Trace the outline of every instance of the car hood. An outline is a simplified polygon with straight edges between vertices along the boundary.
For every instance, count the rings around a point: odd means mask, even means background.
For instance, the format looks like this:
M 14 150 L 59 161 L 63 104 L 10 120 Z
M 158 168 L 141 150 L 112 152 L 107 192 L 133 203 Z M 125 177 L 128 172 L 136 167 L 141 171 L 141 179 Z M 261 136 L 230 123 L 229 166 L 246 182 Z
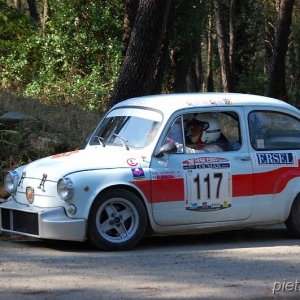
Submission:
M 127 151 L 125 148 L 119 147 L 96 147 L 82 150 L 77 150 L 64 153 L 58 154 L 37 160 L 19 169 L 24 173 L 25 171 L 25 177 L 36 178 L 41 178 L 45 175 L 47 175 L 47 180 L 56 181 L 62 177 L 74 172 L 90 170 L 118 168 L 132 168 L 144 166 L 145 168 L 146 155 L 142 154 L 141 151 L 131 150 Z

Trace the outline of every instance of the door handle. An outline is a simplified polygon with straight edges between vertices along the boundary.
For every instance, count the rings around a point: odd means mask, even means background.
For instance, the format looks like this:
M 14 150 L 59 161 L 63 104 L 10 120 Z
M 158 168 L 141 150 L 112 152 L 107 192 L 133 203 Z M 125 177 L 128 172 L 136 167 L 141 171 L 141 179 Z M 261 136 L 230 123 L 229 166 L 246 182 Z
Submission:
M 233 158 L 236 159 L 244 161 L 251 161 L 251 157 L 249 156 L 237 156 Z

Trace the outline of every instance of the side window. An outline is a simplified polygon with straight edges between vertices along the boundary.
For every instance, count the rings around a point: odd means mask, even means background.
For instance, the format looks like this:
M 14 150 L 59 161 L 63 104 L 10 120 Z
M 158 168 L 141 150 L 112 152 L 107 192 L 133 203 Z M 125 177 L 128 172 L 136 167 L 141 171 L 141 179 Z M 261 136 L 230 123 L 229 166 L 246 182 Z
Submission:
M 250 138 L 252 147 L 256 150 L 270 150 L 293 149 L 300 149 L 300 121 L 294 117 L 283 113 L 271 111 L 254 111 L 249 114 L 248 119 Z
M 238 115 L 234 112 L 217 112 L 211 113 L 207 112 L 203 113 L 199 112 L 199 113 L 188 114 L 183 116 L 185 127 L 185 141 L 186 147 L 185 151 L 188 153 L 219 152 L 228 151 L 236 151 L 240 149 L 241 145 L 241 136 Z
M 174 143 L 177 145 L 182 145 L 179 147 L 177 146 L 177 153 L 183 153 L 183 146 L 182 148 L 183 143 L 183 139 L 182 120 L 181 116 L 180 116 L 176 118 L 176 119 L 172 124 L 169 129 L 167 134 L 164 140 L 163 144 L 170 143 Z

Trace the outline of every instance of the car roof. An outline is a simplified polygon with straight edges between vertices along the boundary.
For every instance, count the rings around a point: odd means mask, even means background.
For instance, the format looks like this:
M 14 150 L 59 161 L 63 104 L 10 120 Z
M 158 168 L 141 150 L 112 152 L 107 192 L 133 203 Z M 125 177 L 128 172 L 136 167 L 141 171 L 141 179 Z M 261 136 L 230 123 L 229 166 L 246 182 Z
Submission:
M 234 93 L 218 93 L 182 93 L 164 94 L 144 96 L 129 99 L 118 103 L 114 107 L 134 106 L 143 107 L 147 107 L 159 110 L 165 113 L 171 113 L 183 108 L 196 107 L 227 106 L 257 106 L 258 110 L 260 106 L 265 106 L 285 108 L 291 109 L 298 112 L 296 108 L 289 104 L 281 100 L 257 95 Z

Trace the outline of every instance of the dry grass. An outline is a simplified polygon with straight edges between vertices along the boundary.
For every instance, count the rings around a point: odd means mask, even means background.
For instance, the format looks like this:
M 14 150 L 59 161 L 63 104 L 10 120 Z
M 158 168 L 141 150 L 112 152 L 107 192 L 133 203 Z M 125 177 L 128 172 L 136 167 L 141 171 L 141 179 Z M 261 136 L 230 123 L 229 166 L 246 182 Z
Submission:
M 86 140 L 93 131 L 101 119 L 101 114 L 87 112 L 73 106 L 66 106 L 60 105 L 52 106 L 46 105 L 34 99 L 16 95 L 5 91 L 0 91 L 0 115 L 13 111 L 34 117 L 39 120 L 38 125 L 26 123 L 19 124 L 10 128 L 5 128 L 5 130 L 15 130 L 14 134 L 5 132 L 1 127 L 0 132 L 0 170 L 2 171 L 0 177 L 0 182 L 2 181 L 4 172 L 8 169 L 14 168 L 20 165 L 28 163 L 31 161 L 55 153 L 38 152 L 33 150 L 28 141 L 28 131 L 38 136 L 47 137 L 53 137 L 58 136 L 63 142 L 63 147 L 57 152 L 63 152 L 73 150 L 77 148 L 81 149 L 85 146 Z
M 1 115 L 9 111 L 16 111 L 37 118 L 44 124 L 60 132 L 64 132 L 74 137 L 76 141 L 84 143 L 86 138 L 91 134 L 95 127 L 99 122 L 101 118 L 100 114 L 83 111 L 76 107 L 60 105 L 54 106 L 45 105 L 34 99 L 16 95 L 4 91 L 0 91 L 0 113 Z

